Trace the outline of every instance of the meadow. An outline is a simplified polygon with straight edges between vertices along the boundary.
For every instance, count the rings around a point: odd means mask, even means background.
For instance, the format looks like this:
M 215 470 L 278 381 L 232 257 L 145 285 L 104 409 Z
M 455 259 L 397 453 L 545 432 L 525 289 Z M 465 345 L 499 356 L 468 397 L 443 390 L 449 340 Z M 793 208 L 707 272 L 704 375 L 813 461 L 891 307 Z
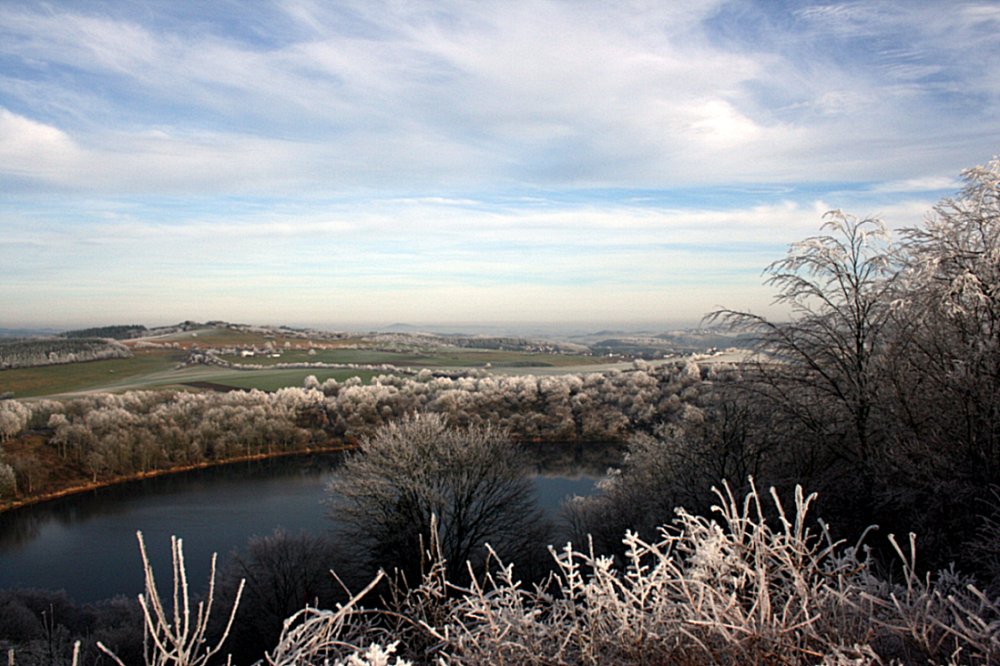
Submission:
M 0 393 L 17 399 L 158 388 L 198 390 L 255 389 L 271 391 L 286 387 L 300 387 L 310 374 L 322 382 L 334 379 L 341 382 L 356 376 L 366 383 L 385 371 L 378 366 L 446 371 L 480 368 L 511 374 L 545 374 L 609 369 L 616 359 L 577 353 L 553 353 L 513 350 L 483 349 L 429 343 L 424 339 L 390 345 L 365 336 L 346 336 L 316 340 L 286 333 L 283 329 L 262 329 L 229 325 L 212 326 L 125 342 L 133 354 L 132 358 L 103 360 L 5 370 L 0 372 Z M 213 350 L 213 356 L 233 367 L 191 362 L 191 354 L 200 350 Z M 360 366 L 336 368 L 312 367 L 286 368 L 288 364 Z M 240 355 L 256 349 L 253 356 Z

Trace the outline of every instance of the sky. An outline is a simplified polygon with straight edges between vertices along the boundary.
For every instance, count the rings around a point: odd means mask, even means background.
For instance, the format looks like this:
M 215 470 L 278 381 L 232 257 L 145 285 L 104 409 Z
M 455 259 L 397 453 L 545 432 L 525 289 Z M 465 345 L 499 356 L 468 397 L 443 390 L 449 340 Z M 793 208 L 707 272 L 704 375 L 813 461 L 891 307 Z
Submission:
M 690 326 L 719 306 L 779 316 L 761 272 L 794 242 L 817 232 L 827 209 L 882 217 L 891 229 L 919 225 L 935 202 L 961 188 L 960 172 L 1000 152 L 1000 2 L 778 2 L 773 0 L 573 1 L 232 0 L 0 1 L 0 327 L 175 323 L 186 319 L 349 328 L 394 324 L 497 325 L 559 324 L 598 328 Z

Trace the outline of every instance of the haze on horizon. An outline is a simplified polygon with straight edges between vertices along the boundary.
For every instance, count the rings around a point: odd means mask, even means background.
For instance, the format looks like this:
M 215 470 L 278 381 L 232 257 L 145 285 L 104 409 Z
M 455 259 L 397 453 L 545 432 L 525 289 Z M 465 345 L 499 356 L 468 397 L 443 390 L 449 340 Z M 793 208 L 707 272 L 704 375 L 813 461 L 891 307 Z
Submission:
M 815 232 L 828 208 L 883 217 L 891 227 L 916 226 L 935 201 L 959 188 L 959 172 L 1000 152 L 1000 8 L 997 2 L 770 3 L 760 0 L 616 3 L 562 2 L 314 2 L 206 3 L 7 0 L 0 13 L 0 327 L 172 323 L 188 319 L 348 327 L 378 322 L 414 324 L 603 322 L 601 329 L 637 322 L 693 322 L 719 305 L 770 313 L 771 292 L 761 285 L 761 270 L 795 241 Z

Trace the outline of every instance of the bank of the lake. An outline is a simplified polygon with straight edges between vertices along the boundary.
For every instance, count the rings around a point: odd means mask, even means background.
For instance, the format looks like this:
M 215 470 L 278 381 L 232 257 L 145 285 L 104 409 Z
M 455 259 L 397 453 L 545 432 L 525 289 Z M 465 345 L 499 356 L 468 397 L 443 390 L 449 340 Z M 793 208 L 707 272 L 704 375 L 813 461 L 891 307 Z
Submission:
M 342 453 L 356 448 L 356 444 L 344 441 L 334 444 L 304 447 L 299 449 L 278 451 L 230 457 L 183 465 L 179 465 L 137 472 L 133 474 L 105 478 L 95 481 L 91 479 L 82 480 L 79 476 L 62 477 L 62 488 L 24 495 L 20 494 L 14 499 L 0 500 L 0 514 L 20 508 L 119 485 L 170 475 L 182 474 L 211 468 L 256 461 L 321 454 Z M 57 467 L 48 471 L 59 471 Z
M 207 584 L 212 553 L 219 553 L 221 568 L 235 549 L 243 549 L 251 537 L 271 535 L 278 528 L 290 533 L 331 534 L 337 526 L 326 505 L 327 486 L 344 454 L 323 454 L 276 457 L 194 470 L 183 474 L 169 474 L 90 490 L 0 514 L 0 589 L 23 588 L 64 589 L 76 602 L 89 602 L 117 595 L 133 596 L 142 590 L 142 573 L 135 533 L 142 530 L 155 569 L 168 581 L 170 536 L 183 538 L 189 579 L 194 591 Z M 602 467 L 573 468 L 580 455 L 564 448 L 566 457 L 550 468 L 540 461 L 534 469 L 535 490 L 540 504 L 554 517 L 560 503 L 567 495 L 591 493 Z

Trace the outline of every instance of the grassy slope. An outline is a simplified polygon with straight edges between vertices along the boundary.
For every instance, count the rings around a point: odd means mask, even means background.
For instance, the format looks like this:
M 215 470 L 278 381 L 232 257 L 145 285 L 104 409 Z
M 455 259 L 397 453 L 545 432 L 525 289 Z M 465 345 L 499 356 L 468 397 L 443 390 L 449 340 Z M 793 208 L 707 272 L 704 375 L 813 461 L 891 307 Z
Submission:
M 145 377 L 166 371 L 175 366 L 182 360 L 184 355 L 174 350 L 138 351 L 132 359 L 116 359 L 0 371 L 0 393 L 11 391 L 16 398 L 42 396 L 63 393 L 102 389 L 113 390 L 140 382 Z
M 487 364 L 497 367 L 557 367 L 576 366 L 584 362 L 593 362 L 594 358 L 575 355 L 534 353 L 511 351 L 468 349 L 442 349 L 429 352 L 416 351 L 408 352 L 392 352 L 373 349 L 331 349 L 318 351 L 312 356 L 307 351 L 295 350 L 283 352 L 279 358 L 260 356 L 248 358 L 229 355 L 220 356 L 225 360 L 239 364 L 275 365 L 281 363 L 342 363 L 375 364 L 387 363 L 399 366 L 421 367 L 483 367 Z

